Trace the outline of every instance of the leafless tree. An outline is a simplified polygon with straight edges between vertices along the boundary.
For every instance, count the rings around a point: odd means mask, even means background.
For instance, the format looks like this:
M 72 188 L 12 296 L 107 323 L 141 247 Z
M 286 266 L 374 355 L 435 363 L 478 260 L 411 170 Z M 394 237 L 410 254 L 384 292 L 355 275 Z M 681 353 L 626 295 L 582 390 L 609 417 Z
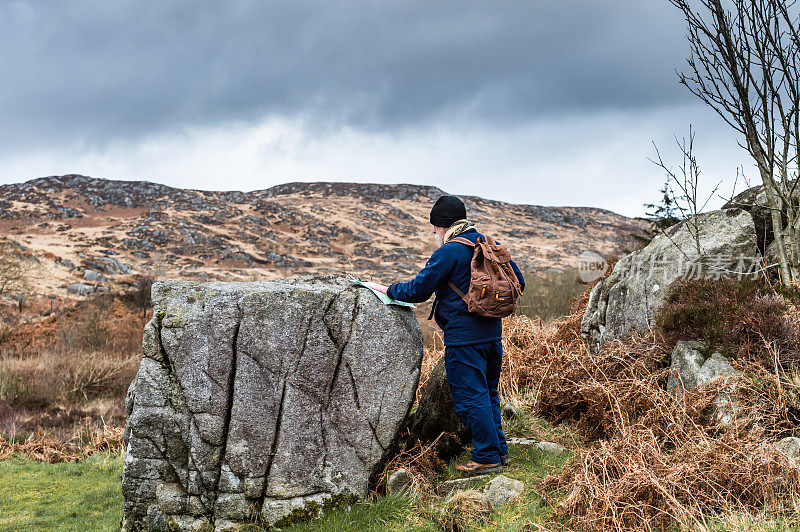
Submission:
M 147 272 L 138 276 L 137 276 L 135 288 L 132 294 L 133 305 L 140 310 L 142 319 L 143 321 L 145 319 L 147 310 L 151 303 L 151 288 L 155 278 L 151 273 Z
M 679 74 L 680 82 L 722 117 L 740 136 L 739 143 L 754 160 L 763 184 L 778 249 L 778 259 L 783 283 L 800 283 L 800 211 L 796 194 L 800 131 L 800 22 L 796 0 L 668 0 L 685 16 L 690 52 L 687 71 Z
M 36 263 L 21 256 L 15 243 L 7 239 L 0 239 L 0 296 L 13 292 L 20 292 L 28 289 L 28 279 Z
M 699 164 L 694 153 L 694 145 L 695 133 L 690 124 L 688 140 L 685 136 L 681 141 L 676 136 L 675 140 L 682 156 L 682 161 L 676 173 L 663 159 L 657 146 L 653 142 L 657 157 L 649 160 L 665 171 L 669 179 L 679 191 L 679 195 L 673 192 L 674 206 L 680 214 L 679 218 L 686 220 L 686 227 L 691 233 L 698 254 L 703 253 L 700 242 L 700 227 L 697 217 L 705 208 L 716 192 L 722 182 L 718 182 L 704 202 L 698 196 L 698 189 L 701 172 Z

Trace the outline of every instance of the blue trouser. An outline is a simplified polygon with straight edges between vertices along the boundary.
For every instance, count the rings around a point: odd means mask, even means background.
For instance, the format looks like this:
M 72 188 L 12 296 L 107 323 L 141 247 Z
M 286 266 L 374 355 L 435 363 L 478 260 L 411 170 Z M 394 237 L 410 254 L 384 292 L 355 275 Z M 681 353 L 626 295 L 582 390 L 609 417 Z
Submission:
M 502 345 L 500 341 L 464 346 L 447 346 L 445 350 L 445 366 L 447 378 L 452 393 L 455 412 L 471 435 L 474 447 L 471 456 L 473 461 L 483 464 L 499 463 L 501 456 L 508 453 L 505 437 L 501 425 L 501 414 L 497 390 L 502 366 Z

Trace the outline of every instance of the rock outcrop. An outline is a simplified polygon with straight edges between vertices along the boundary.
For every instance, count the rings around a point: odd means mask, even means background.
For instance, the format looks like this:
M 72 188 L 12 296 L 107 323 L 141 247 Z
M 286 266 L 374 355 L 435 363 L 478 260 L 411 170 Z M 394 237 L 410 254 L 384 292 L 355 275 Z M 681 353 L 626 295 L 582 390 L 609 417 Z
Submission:
M 631 332 L 644 332 L 650 327 L 671 286 L 681 279 L 701 277 L 715 279 L 732 276 L 743 275 L 757 266 L 758 253 L 754 226 L 750 214 L 740 209 L 728 209 L 701 214 L 694 221 L 699 230 L 699 239 L 695 239 L 692 227 L 688 221 L 675 225 L 653 239 L 647 246 L 620 259 L 609 276 L 601 281 L 592 289 L 588 305 L 581 324 L 581 332 L 593 349 L 597 349 L 602 340 L 617 339 Z
M 472 497 L 484 502 L 486 511 L 501 508 L 521 495 L 524 489 L 524 482 L 501 475 L 494 476 L 486 483 L 490 475 L 479 475 L 474 477 L 463 478 L 442 482 L 437 487 L 437 493 L 442 497 L 448 497 L 460 491 L 470 490 Z M 485 483 L 481 490 L 476 489 Z
M 491 503 L 493 510 L 504 506 L 510 501 L 520 496 L 524 489 L 524 485 L 521 481 L 509 478 L 503 475 L 498 475 L 489 482 L 484 492 Z
M 682 396 L 685 390 L 697 388 L 714 379 L 735 374 L 735 370 L 721 353 L 711 350 L 706 342 L 680 340 L 676 344 L 671 355 L 671 371 L 667 385 L 667 391 L 676 396 Z
M 763 185 L 758 185 L 750 188 L 742 192 L 728 201 L 722 208 L 741 208 L 749 212 L 753 220 L 754 226 L 756 233 L 759 251 L 767 257 L 769 245 L 774 242 L 774 234 L 771 213 L 765 190 Z M 800 197 L 800 190 L 794 190 L 794 198 Z M 784 225 L 787 221 L 785 212 L 782 216 Z
M 409 494 L 413 490 L 413 482 L 406 469 L 405 468 L 401 468 L 390 475 L 386 483 L 386 491 L 388 495 Z
M 122 479 L 124 506 L 123 530 L 229 530 L 254 519 L 271 525 L 297 512 L 308 516 L 322 506 L 366 495 L 371 477 L 377 474 L 395 442 L 398 430 L 412 405 L 420 371 L 422 340 L 419 324 L 410 309 L 383 305 L 370 293 L 338 277 L 307 277 L 268 282 L 238 283 L 170 281 L 155 283 L 152 289 L 154 316 L 144 330 L 142 363 L 126 397 L 129 421 L 125 434 L 126 455 Z
M 726 386 L 714 397 L 714 417 L 717 422 L 726 425 L 732 422 L 736 413 L 736 405 L 731 397 L 735 383 L 741 374 L 733 368 L 726 357 L 717 351 L 712 349 L 705 342 L 680 340 L 676 344 L 671 355 L 671 371 L 667 384 L 667 391 L 678 397 L 682 397 L 687 389 L 699 388 L 714 380 L 722 378 L 726 379 Z
M 786 454 L 792 464 L 800 466 L 800 438 L 789 436 L 783 438 L 774 444 L 776 448 Z

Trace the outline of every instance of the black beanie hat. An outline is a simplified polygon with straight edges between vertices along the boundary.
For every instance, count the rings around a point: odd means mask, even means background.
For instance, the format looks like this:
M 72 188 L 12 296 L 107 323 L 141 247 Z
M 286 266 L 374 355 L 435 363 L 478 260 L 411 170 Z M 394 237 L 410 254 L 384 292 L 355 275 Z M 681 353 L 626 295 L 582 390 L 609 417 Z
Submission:
M 448 228 L 457 221 L 466 218 L 466 209 L 464 203 L 456 196 L 445 195 L 438 198 L 431 210 L 430 217 L 430 222 L 433 226 Z

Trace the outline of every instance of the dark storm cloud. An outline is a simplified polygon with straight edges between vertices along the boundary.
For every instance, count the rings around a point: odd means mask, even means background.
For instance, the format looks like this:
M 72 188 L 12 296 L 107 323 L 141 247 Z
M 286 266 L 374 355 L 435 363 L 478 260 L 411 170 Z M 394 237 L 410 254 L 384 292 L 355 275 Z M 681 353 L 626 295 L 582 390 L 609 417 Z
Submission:
M 208 125 L 231 120 L 254 121 L 269 115 L 304 118 L 320 126 L 347 126 L 382 131 L 458 119 L 489 126 L 523 123 L 555 115 L 603 110 L 656 108 L 689 99 L 675 81 L 674 68 L 680 67 L 686 50 L 681 21 L 665 0 L 500 0 L 306 1 L 189 1 L 149 2 L 36 0 L 0 3 L 0 123 L 4 145 L 30 148 L 68 142 L 102 143 L 106 140 L 132 138 L 191 125 Z

